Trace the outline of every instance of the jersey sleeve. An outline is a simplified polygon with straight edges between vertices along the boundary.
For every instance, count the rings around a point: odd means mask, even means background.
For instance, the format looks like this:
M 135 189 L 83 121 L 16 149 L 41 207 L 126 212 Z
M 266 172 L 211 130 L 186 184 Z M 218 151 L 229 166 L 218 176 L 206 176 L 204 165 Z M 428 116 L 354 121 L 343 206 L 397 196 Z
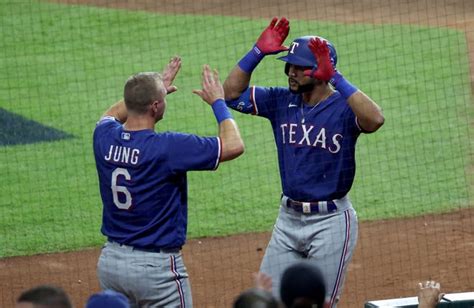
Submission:
M 168 161 L 170 170 L 177 173 L 195 170 L 214 170 L 218 167 L 222 149 L 221 148 L 221 140 L 217 137 L 201 137 L 193 134 L 173 133 L 169 135 L 168 146 Z
M 345 106 L 345 110 L 343 114 L 344 119 L 346 127 L 348 127 L 349 131 L 354 135 L 358 135 L 362 132 L 364 132 L 364 131 L 359 125 L 358 120 L 352 109 L 350 107 L 348 103 L 346 103 Z
M 118 125 L 122 125 L 118 120 L 111 116 L 103 116 L 96 124 L 96 126 L 94 132 L 94 138 L 96 138 L 98 134 L 102 134 L 104 131 L 112 127 L 116 127 Z
M 119 123 L 117 119 L 111 116 L 104 116 L 99 119 L 99 120 L 96 124 L 96 126 L 103 125 L 101 124 L 113 122 L 115 123 Z
M 242 113 L 250 114 L 272 119 L 276 111 L 277 106 L 278 88 L 270 88 L 253 86 L 248 88 L 242 93 L 240 97 L 234 100 L 226 101 L 227 106 L 233 109 Z

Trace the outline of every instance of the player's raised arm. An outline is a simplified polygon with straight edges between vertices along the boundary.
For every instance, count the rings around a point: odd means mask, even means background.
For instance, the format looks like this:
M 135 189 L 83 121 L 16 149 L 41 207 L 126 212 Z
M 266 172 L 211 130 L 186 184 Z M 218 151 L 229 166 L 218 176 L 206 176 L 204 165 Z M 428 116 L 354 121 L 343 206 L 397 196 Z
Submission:
M 123 100 L 120 100 L 111 106 L 106 110 L 102 116 L 103 117 L 107 116 L 111 116 L 115 118 L 118 122 L 125 123 L 127 119 L 128 115 L 128 113 L 125 104 Z
M 252 72 L 259 63 L 266 55 L 273 54 L 288 50 L 288 48 L 282 45 L 289 32 L 289 21 L 283 16 L 279 21 L 277 17 L 274 17 L 267 28 L 262 32 L 256 43 L 253 47 L 238 63 L 229 74 L 224 83 L 225 99 L 228 100 L 235 100 L 248 88 Z
M 244 144 L 241 138 L 238 127 L 224 101 L 224 91 L 221 83 L 220 83 L 218 74 L 216 70 L 212 71 L 208 65 L 205 65 L 202 74 L 202 90 L 193 90 L 193 93 L 198 95 L 207 103 L 211 105 L 219 125 L 219 137 L 221 141 L 222 149 L 220 160 L 221 162 L 233 159 L 241 155 L 244 151 Z
M 331 83 L 335 88 L 347 101 L 357 118 L 357 120 L 361 128 L 366 132 L 374 132 L 380 128 L 384 122 L 384 117 L 381 108 L 369 97 L 346 80 L 342 74 L 336 70 L 331 62 L 327 42 L 318 38 L 312 38 L 308 45 L 317 60 L 318 66 L 314 69 L 305 71 L 305 75 Z

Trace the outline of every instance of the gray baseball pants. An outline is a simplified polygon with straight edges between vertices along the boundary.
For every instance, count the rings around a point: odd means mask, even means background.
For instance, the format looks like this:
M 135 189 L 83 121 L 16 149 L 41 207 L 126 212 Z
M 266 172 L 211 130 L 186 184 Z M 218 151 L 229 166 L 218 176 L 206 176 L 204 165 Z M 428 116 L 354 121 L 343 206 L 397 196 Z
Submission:
M 180 251 L 170 252 L 152 252 L 137 250 L 132 247 L 112 242 L 107 242 L 102 249 L 99 259 L 97 271 L 101 289 L 111 289 L 122 293 L 128 297 L 130 302 L 131 307 L 178 307 L 187 308 L 192 307 L 192 300 L 191 289 L 188 277 L 187 271 L 184 265 L 182 255 Z
M 274 226 L 272 235 L 261 264 L 260 271 L 272 277 L 273 293 L 280 299 L 280 282 L 283 271 L 290 265 L 303 259 L 313 260 L 321 270 L 326 280 L 326 300 L 330 307 L 335 307 L 341 293 L 347 269 L 350 262 L 356 245 L 358 233 L 358 222 L 356 213 L 348 197 L 334 200 L 337 206 L 337 211 L 332 213 L 312 214 L 306 214 L 298 212 L 281 203 L 279 215 Z

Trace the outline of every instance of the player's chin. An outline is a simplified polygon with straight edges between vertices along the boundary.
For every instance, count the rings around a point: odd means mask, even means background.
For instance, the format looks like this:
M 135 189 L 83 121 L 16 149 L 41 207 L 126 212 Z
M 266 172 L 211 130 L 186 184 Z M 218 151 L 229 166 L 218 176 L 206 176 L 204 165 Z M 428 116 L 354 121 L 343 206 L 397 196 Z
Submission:
M 300 86 L 289 86 L 289 90 L 294 93 L 298 93 L 299 87 Z
M 300 85 L 297 82 L 290 79 L 289 81 L 288 79 L 288 84 L 290 91 L 298 91 Z
M 311 82 L 303 83 L 290 83 L 289 81 L 289 91 L 294 94 L 300 94 L 312 91 L 316 85 L 314 81 L 309 81 Z

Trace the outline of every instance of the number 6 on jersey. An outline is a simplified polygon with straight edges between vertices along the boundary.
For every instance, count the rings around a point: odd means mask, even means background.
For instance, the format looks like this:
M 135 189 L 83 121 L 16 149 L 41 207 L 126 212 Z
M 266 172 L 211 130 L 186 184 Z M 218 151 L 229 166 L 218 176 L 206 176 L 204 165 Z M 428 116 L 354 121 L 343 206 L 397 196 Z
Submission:
M 130 174 L 127 169 L 123 168 L 117 168 L 112 172 L 111 182 L 111 186 L 113 197 L 113 201 L 116 206 L 120 209 L 128 210 L 131 206 L 132 202 L 132 197 L 128 189 L 124 186 L 117 185 L 117 178 L 121 175 L 125 177 L 125 180 L 129 181 L 131 178 Z M 125 201 L 123 202 L 120 201 L 118 193 L 123 193 L 125 196 Z

